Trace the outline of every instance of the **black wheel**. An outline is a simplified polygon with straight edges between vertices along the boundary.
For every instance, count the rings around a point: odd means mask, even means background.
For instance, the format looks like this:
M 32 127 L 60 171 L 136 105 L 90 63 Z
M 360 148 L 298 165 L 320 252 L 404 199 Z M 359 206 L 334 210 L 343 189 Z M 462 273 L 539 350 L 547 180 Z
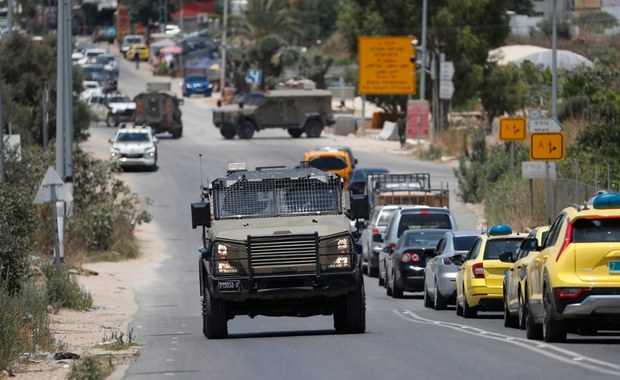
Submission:
M 209 339 L 221 339 L 226 338 L 228 334 L 227 325 L 227 320 L 225 304 L 222 300 L 212 298 L 207 287 L 205 287 L 202 303 L 203 325 L 203 334 Z
M 234 129 L 230 128 L 221 128 L 220 131 L 221 134 L 224 138 L 229 140 L 234 138 L 236 133 Z
M 251 122 L 247 121 L 243 121 L 238 124 L 237 129 L 237 135 L 238 135 L 240 139 L 250 139 L 253 137 L 254 131 L 254 126 Z
M 433 301 L 435 310 L 445 310 L 447 307 L 447 303 L 448 305 L 447 299 L 442 296 L 437 286 L 437 279 L 435 279 L 434 292 L 434 297 Z
M 182 93 L 183 97 L 188 97 L 189 95 L 185 92 Z
M 395 298 L 403 298 L 404 289 L 397 283 L 394 275 L 393 274 L 392 287 L 392 297 Z
M 385 286 L 385 280 L 381 275 L 379 268 L 377 269 L 378 275 L 377 273 L 378 281 L 378 285 L 381 286 Z
M 511 328 L 517 328 L 518 326 L 518 317 L 511 315 L 508 306 L 505 294 L 504 295 L 504 327 Z
M 426 283 L 424 285 L 423 301 L 424 299 L 424 306 L 428 308 L 432 308 L 434 305 L 431 298 L 427 288 Z
M 386 290 L 386 295 L 391 296 L 392 296 L 392 289 L 390 285 L 390 279 L 388 274 L 387 269 L 386 269 L 384 286 Z
M 368 268 L 368 276 L 371 277 L 378 277 L 378 268 L 376 267 L 371 267 L 369 263 Z
M 177 128 L 172 131 L 172 137 L 176 139 L 180 138 L 181 137 L 183 132 L 182 128 Z
M 463 317 L 468 318 L 475 318 L 477 315 L 477 310 L 474 308 L 470 307 L 467 301 L 466 296 L 464 293 L 463 298 Z
M 524 300 L 526 321 L 525 319 L 526 331 L 526 338 L 533 340 L 542 340 L 542 326 L 539 324 L 535 324 L 534 317 L 527 301 L 528 300 Z
M 543 322 L 542 326 L 543 338 L 545 342 L 561 342 L 566 339 L 567 331 L 564 321 L 558 320 L 553 315 L 552 305 L 549 293 L 546 288 L 543 297 Z
M 456 305 L 456 315 L 459 316 L 463 316 L 463 309 L 459 302 L 458 303 L 458 299 L 457 298 Z
M 366 328 L 365 317 L 366 308 L 365 307 L 365 294 L 363 282 L 363 277 L 360 273 L 359 282 L 359 288 L 345 296 L 345 304 L 342 309 L 334 314 L 334 326 L 337 331 L 343 331 L 355 334 L 360 333 L 364 333 Z
M 307 122 L 304 129 L 307 136 L 307 137 L 312 138 L 316 138 L 320 137 L 323 127 L 323 125 L 318 120 L 314 119 L 312 119 Z
M 297 129 L 289 128 L 288 131 L 289 135 L 293 137 L 294 138 L 298 138 L 303 134 L 304 130 L 302 129 Z
M 362 264 L 362 272 L 364 275 L 368 275 L 368 265 L 366 265 Z
M 518 316 L 518 325 L 519 329 L 524 330 L 525 330 L 526 326 L 527 312 L 527 307 L 523 300 L 523 299 L 520 293 L 519 292 L 518 301 L 519 305 Z

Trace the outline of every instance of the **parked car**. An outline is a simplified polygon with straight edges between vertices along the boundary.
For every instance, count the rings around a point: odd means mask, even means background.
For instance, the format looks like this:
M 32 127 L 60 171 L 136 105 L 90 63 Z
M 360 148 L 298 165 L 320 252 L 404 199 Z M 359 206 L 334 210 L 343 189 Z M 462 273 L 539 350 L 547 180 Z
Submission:
M 133 56 L 129 57 L 126 54 L 134 44 L 145 44 L 145 40 L 143 36 L 141 35 L 125 35 L 121 41 L 121 43 L 120 50 L 124 57 L 129 59 L 133 59 Z
M 381 243 L 379 257 L 379 272 L 378 274 L 380 286 L 386 286 L 386 254 L 383 248 L 389 246 L 394 250 L 398 239 L 405 230 L 412 229 L 447 229 L 457 230 L 457 225 L 456 221 L 450 210 L 444 208 L 414 205 L 413 206 L 401 207 L 395 212 L 391 216 L 383 236 L 378 233 L 373 235 L 373 242 Z
M 372 174 L 378 174 L 389 173 L 388 169 L 384 168 L 368 168 L 356 168 L 352 171 L 351 178 L 348 185 L 348 190 L 356 194 L 364 194 L 366 190 L 367 175 Z
M 106 49 L 96 48 L 90 48 L 84 50 L 83 57 L 76 62 L 81 65 L 91 64 L 95 63 L 97 56 L 106 53 Z
M 212 93 L 213 88 L 213 84 L 208 80 L 207 75 L 203 74 L 190 74 L 186 75 L 182 84 L 182 93 L 185 98 L 192 95 L 201 95 L 205 97 L 210 97 Z
M 106 53 L 107 54 L 102 54 L 96 57 L 95 63 L 104 65 L 104 68 L 109 71 L 114 71 L 118 75 L 119 71 L 118 62 L 115 55 Z
M 503 306 L 502 285 L 505 271 L 510 269 L 511 264 L 499 260 L 500 254 L 508 252 L 515 253 L 526 236 L 527 235 L 514 233 L 508 225 L 497 225 L 477 237 L 473 245 L 462 261 L 457 257 L 457 262 L 462 263 L 456 276 L 456 314 L 470 319 L 477 316 L 478 311 L 501 311 Z
M 151 128 L 137 125 L 124 125 L 123 128 L 119 128 L 114 138 L 109 140 L 112 145 L 110 150 L 111 160 L 123 168 L 130 167 L 146 167 L 156 171 L 157 167 L 157 147 L 158 139 L 154 136 Z
M 344 151 L 332 150 L 313 150 L 305 153 L 304 160 L 309 162 L 310 166 L 326 172 L 331 172 L 339 175 L 347 183 L 350 177 L 352 169 L 351 162 L 348 153 Z
M 379 254 L 382 244 L 373 240 L 373 235 L 378 234 L 383 235 L 387 226 L 389 219 L 394 212 L 400 208 L 400 206 L 394 205 L 382 205 L 380 206 L 375 206 L 371 212 L 370 220 L 366 224 L 360 235 L 358 241 L 361 247 L 361 262 L 363 273 L 371 277 L 377 277 L 379 269 Z
M 450 304 L 456 303 L 456 288 L 455 281 L 459 266 L 455 261 L 455 257 L 460 255 L 464 256 L 472 246 L 475 240 L 482 232 L 478 230 L 472 230 L 470 231 L 449 231 L 445 232 L 442 238 L 438 243 L 433 257 L 427 261 L 425 269 L 425 278 L 424 303 L 425 307 L 432 307 L 437 310 L 443 310 Z
M 403 232 L 398 240 L 394 249 L 389 245 L 384 247 L 386 255 L 386 291 L 387 295 L 397 298 L 403 298 L 403 291 L 416 292 L 422 291 L 424 287 L 425 268 L 428 258 L 433 256 L 436 248 L 439 241 L 448 230 L 442 229 L 411 229 Z
M 125 57 L 130 60 L 135 60 L 136 53 L 137 53 L 140 61 L 148 61 L 150 57 L 150 50 L 148 46 L 145 44 L 141 43 L 139 44 L 133 44 L 130 48 L 125 54 Z
M 526 308 L 523 299 L 527 285 L 526 276 L 532 262 L 537 252 L 522 243 L 518 251 L 511 255 L 508 253 L 500 255 L 500 261 L 513 263 L 512 267 L 505 273 L 503 284 L 504 308 L 504 327 L 518 327 L 525 330 L 525 315 Z M 543 226 L 533 229 L 526 238 L 535 238 L 537 241 L 537 246 L 541 246 L 545 240 L 549 230 L 549 226 Z
M 103 90 L 99 82 L 90 80 L 82 81 L 82 87 L 83 89 L 79 96 L 81 100 L 86 101 L 93 95 L 103 95 Z
M 528 314 L 526 316 L 526 332 L 529 339 L 543 338 L 547 342 L 564 341 L 568 332 L 594 333 L 600 330 L 618 330 L 620 325 L 620 193 L 607 193 L 598 195 L 588 204 L 581 206 L 571 206 L 563 209 L 552 224 L 547 237 L 541 247 L 535 238 L 526 239 L 523 245 L 537 252 L 528 274 L 526 300 Z

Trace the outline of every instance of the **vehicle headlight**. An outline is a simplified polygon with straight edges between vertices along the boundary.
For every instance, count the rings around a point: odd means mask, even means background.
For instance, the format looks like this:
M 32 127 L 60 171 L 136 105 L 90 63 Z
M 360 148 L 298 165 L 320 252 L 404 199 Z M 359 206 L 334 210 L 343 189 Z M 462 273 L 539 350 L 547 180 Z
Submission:
M 185 87 L 186 85 L 186 88 L 190 88 L 193 86 L 189 83 L 186 83 Z
M 120 151 L 117 149 L 113 148 L 112 150 L 111 148 L 111 153 L 110 153 L 112 158 L 116 158 L 116 157 L 120 156 Z
M 215 269 L 218 274 L 235 274 L 240 272 L 241 264 L 240 259 L 247 258 L 247 255 L 245 245 L 239 244 L 218 242 L 214 244 L 213 248 L 215 263 Z
M 146 154 L 150 157 L 154 157 L 156 153 L 155 148 L 151 147 L 152 148 L 147 148 L 145 151 Z
M 327 262 L 327 269 L 348 269 L 352 266 L 351 254 L 354 253 L 354 247 L 353 242 L 350 236 L 342 236 L 334 238 L 328 239 L 321 242 L 321 254 L 326 256 Z

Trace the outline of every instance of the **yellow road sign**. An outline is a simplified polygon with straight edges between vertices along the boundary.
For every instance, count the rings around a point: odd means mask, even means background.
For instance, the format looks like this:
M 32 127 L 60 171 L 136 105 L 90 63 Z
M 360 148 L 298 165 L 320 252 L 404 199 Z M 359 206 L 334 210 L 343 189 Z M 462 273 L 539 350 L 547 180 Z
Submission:
M 411 57 L 415 55 L 415 50 L 410 42 L 415 38 L 403 36 L 382 37 L 372 36 L 359 36 L 358 41 L 358 94 L 384 95 L 415 94 L 415 63 L 411 61 Z
M 507 141 L 520 141 L 525 139 L 526 133 L 526 129 L 527 122 L 526 118 L 520 117 L 501 117 L 500 120 L 500 140 Z
M 530 136 L 530 160 L 535 161 L 559 161 L 564 159 L 564 137 L 562 133 L 532 133 Z

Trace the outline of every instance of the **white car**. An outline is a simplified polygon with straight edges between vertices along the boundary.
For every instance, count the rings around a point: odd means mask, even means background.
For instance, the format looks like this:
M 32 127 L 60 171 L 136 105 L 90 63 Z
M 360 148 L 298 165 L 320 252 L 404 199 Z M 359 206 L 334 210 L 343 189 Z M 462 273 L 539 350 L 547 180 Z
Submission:
M 132 121 L 135 115 L 136 109 L 136 103 L 130 98 L 128 96 L 118 93 L 116 94 L 108 94 L 106 98 L 106 103 L 108 108 L 108 112 L 106 115 L 106 122 L 109 127 L 116 127 L 122 122 Z
M 113 144 L 110 150 L 111 160 L 123 168 L 128 167 L 145 167 L 149 168 L 153 171 L 157 169 L 157 148 L 158 138 L 154 136 L 151 127 L 138 126 L 131 124 L 124 124 L 117 132 L 114 138 L 109 140 Z
M 115 58 L 117 57 L 112 54 L 106 53 L 99 55 L 96 58 L 95 63 L 104 65 L 104 69 L 105 69 L 109 71 L 115 71 L 118 75 L 119 69 L 118 64 L 118 60 Z
M 73 66 L 74 65 L 78 64 L 79 61 L 84 58 L 84 54 L 83 53 L 78 51 L 74 51 L 71 56 L 72 62 Z
M 96 59 L 97 56 L 106 53 L 106 49 L 96 48 L 89 48 L 91 49 L 86 49 L 84 52 L 84 57 L 78 60 L 77 63 L 81 65 L 89 64 L 91 63 L 95 63 Z
M 88 99 L 95 95 L 103 95 L 103 89 L 99 83 L 100 82 L 94 81 L 88 81 L 88 80 L 82 82 L 83 91 L 80 94 L 80 99 L 86 102 L 88 101 Z

